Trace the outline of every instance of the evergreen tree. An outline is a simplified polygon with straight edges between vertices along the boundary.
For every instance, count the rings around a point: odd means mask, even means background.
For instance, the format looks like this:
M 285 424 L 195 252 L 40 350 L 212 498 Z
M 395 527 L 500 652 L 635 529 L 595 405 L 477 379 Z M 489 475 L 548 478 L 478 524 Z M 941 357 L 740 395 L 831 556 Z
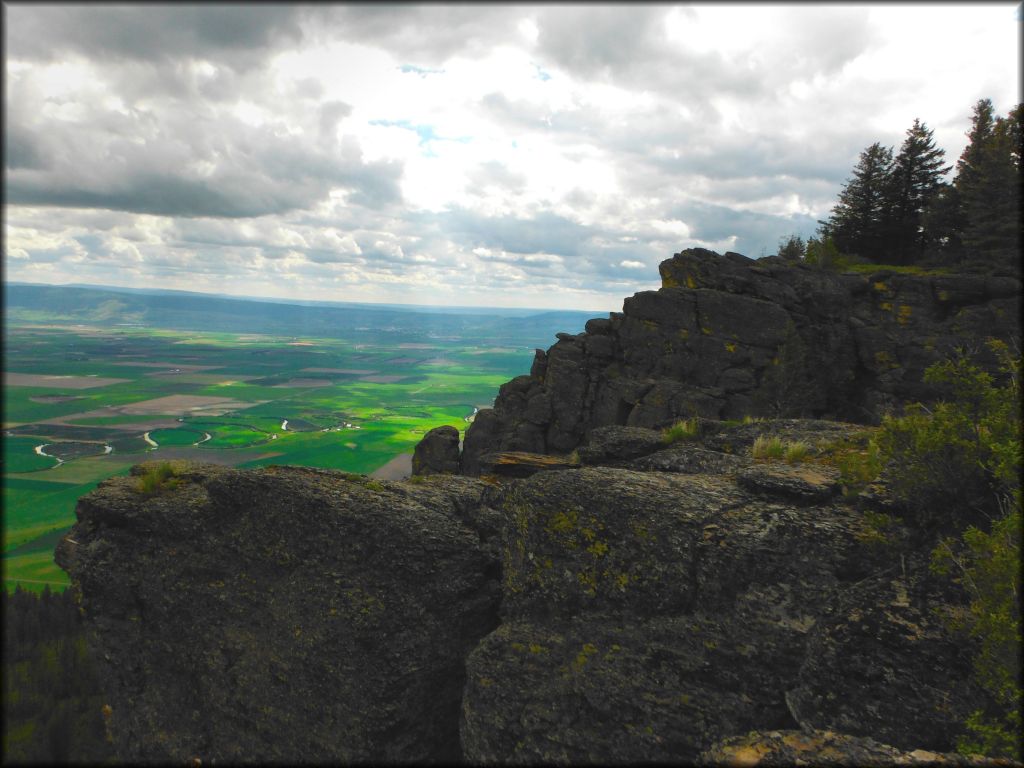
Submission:
M 845 185 L 829 220 L 823 223 L 822 232 L 823 237 L 831 237 L 838 249 L 845 254 L 855 254 L 873 261 L 882 261 L 879 256 L 882 252 L 887 199 L 893 167 L 892 150 L 876 142 L 862 152 L 852 177 Z
M 791 234 L 788 239 L 780 240 L 778 252 L 778 256 L 790 261 L 798 261 L 804 258 L 806 246 L 802 238 L 799 235 Z
M 994 110 L 991 100 L 986 98 L 980 100 L 975 104 L 971 130 L 966 134 L 970 140 L 962 152 L 957 164 L 957 175 L 955 183 L 958 188 L 977 184 L 983 147 L 992 136 L 994 124 Z
M 976 106 L 975 124 L 969 136 L 971 140 L 961 157 L 956 182 L 963 220 L 962 240 L 971 259 L 985 265 L 1005 264 L 1019 269 L 1020 249 L 1022 122 L 1024 105 L 1019 105 L 1005 117 L 991 118 L 991 103 L 984 110 L 981 102 Z
M 887 196 L 889 222 L 886 231 L 887 246 L 891 249 L 891 263 L 908 264 L 919 260 L 929 242 L 929 233 L 924 229 L 925 213 L 933 199 L 945 186 L 942 178 L 952 167 L 943 164 L 944 150 L 935 146 L 932 131 L 916 117 L 893 164 Z

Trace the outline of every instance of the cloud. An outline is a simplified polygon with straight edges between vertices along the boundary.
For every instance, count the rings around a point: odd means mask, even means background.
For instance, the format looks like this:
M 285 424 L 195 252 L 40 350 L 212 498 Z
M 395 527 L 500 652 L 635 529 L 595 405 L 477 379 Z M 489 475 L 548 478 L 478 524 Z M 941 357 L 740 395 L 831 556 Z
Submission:
M 267 53 L 283 46 L 299 44 L 304 39 L 300 19 L 303 9 L 294 5 L 169 5 L 131 6 L 13 4 L 6 7 L 7 23 L 19 33 L 7 35 L 8 55 L 23 60 L 58 61 L 72 54 L 99 61 L 165 62 L 186 59 L 214 60 L 236 69 L 262 66 Z
M 213 291 L 392 301 L 416 300 L 607 308 L 635 290 L 657 286 L 656 264 L 685 247 L 700 246 L 761 256 L 791 233 L 809 236 L 829 210 L 862 149 L 874 141 L 897 146 L 915 115 L 927 121 L 953 161 L 963 147 L 973 102 L 989 95 L 1002 115 L 1016 102 L 1017 26 L 1004 7 L 935 6 L 926 14 L 887 6 L 461 5 L 84 5 L 5 5 L 5 262 L 11 279 L 69 282 L 151 281 Z
M 294 134 L 286 121 L 268 112 L 266 122 L 246 120 L 235 105 L 228 107 L 158 97 L 144 107 L 129 107 L 111 98 L 102 81 L 93 83 L 96 100 L 65 102 L 75 119 L 68 119 L 39 96 L 29 75 L 12 77 L 10 118 L 5 146 L 5 193 L 10 204 L 114 209 L 158 215 L 248 217 L 280 213 L 312 205 L 336 189 L 348 192 L 352 204 L 377 207 L 400 203 L 402 165 L 395 161 L 365 162 L 358 140 L 347 135 L 338 141 L 338 123 L 351 113 L 352 106 L 335 99 L 290 117 L 306 122 L 306 139 Z

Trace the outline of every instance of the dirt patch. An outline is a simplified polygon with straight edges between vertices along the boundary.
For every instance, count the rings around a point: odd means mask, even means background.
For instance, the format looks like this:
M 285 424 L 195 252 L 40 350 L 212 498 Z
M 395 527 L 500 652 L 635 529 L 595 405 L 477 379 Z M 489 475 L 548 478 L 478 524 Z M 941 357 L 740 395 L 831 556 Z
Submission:
M 83 399 L 81 396 L 59 395 L 41 395 L 43 396 L 30 397 L 29 400 L 36 403 L 45 404 L 51 404 L 68 402 Z
M 108 415 L 122 414 L 131 415 L 194 414 L 200 412 L 204 415 L 221 415 L 226 412 L 251 407 L 266 401 L 252 402 L 245 402 L 223 397 L 188 395 L 170 395 L 108 409 Z
M 376 470 L 372 472 L 370 476 L 374 478 L 386 480 L 399 480 L 407 478 L 412 474 L 412 454 L 400 454 Z
M 304 373 L 321 373 L 351 375 L 372 375 L 378 372 L 372 369 L 331 368 L 309 367 L 300 370 Z
M 421 359 L 420 358 L 404 357 L 397 357 L 386 360 L 385 362 L 389 364 L 400 365 L 412 364 L 419 363 Z
M 63 376 L 28 374 L 4 372 L 3 377 L 3 386 L 18 386 L 65 389 L 85 389 L 108 386 L 113 384 L 129 382 L 131 379 L 112 378 L 93 376 Z
M 153 368 L 168 369 L 192 372 L 220 368 L 224 366 L 199 365 L 168 362 L 143 362 L 120 362 L 112 363 L 112 365 L 143 368 Z
M 284 383 L 274 385 L 275 388 L 299 387 L 312 388 L 330 386 L 334 385 L 332 381 L 326 379 L 304 378 L 294 378 Z
M 184 372 L 174 375 L 177 382 L 190 384 L 213 385 L 230 385 L 236 383 L 248 382 L 258 377 L 251 376 L 231 376 L 221 373 L 194 373 L 182 371 Z M 145 374 L 148 376 L 160 376 L 165 374 L 159 373 Z
M 402 343 L 398 345 L 398 349 L 437 349 L 438 347 L 434 345 L 423 343 Z
M 409 377 L 405 375 L 376 375 L 374 376 L 362 376 L 357 380 L 372 383 L 394 383 Z

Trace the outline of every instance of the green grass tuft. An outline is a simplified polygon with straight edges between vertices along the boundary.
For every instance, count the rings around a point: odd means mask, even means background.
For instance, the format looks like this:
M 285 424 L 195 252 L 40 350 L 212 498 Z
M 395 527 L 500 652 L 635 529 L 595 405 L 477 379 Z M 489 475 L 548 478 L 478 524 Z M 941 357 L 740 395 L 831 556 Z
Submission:
M 786 445 L 779 437 L 762 435 L 756 438 L 752 447 L 752 454 L 755 459 L 780 459 L 784 458 L 786 450 Z
M 785 443 L 785 451 L 784 458 L 787 463 L 797 463 L 805 460 L 809 454 L 810 448 L 806 443 L 800 442 L 793 442 L 791 443 Z
M 152 496 L 175 487 L 180 483 L 178 472 L 170 462 L 163 462 L 155 467 L 149 469 L 138 479 L 137 490 L 144 495 Z
M 670 445 L 680 441 L 697 439 L 700 435 L 700 424 L 698 418 L 694 417 L 692 418 L 678 421 L 666 429 L 662 430 L 662 442 L 667 445 Z

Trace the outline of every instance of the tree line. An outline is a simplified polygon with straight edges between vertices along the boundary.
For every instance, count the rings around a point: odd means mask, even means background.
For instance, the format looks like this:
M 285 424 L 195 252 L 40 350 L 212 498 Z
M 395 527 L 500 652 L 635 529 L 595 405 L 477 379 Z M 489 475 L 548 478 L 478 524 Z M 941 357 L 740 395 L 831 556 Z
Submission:
M 954 166 L 945 164 L 945 151 L 935 145 L 931 128 L 916 118 L 897 153 L 877 141 L 862 151 L 831 212 L 807 242 L 795 234 L 780 243 L 779 255 L 790 260 L 802 259 L 824 267 L 842 267 L 854 262 L 893 265 L 1008 267 L 1019 271 L 1024 104 L 1019 104 L 1004 116 L 996 116 L 991 99 L 981 99 L 974 105 L 969 140 L 955 166 L 956 173 L 951 183 L 945 179 Z
M 71 588 L 55 594 L 46 586 L 41 594 L 23 590 L 19 585 L 12 594 L 2 589 L 0 600 L 4 620 L 3 675 L 4 764 L 111 764 L 114 760 L 113 747 L 107 740 L 102 697 L 94 668 L 88 652 L 78 609 Z

